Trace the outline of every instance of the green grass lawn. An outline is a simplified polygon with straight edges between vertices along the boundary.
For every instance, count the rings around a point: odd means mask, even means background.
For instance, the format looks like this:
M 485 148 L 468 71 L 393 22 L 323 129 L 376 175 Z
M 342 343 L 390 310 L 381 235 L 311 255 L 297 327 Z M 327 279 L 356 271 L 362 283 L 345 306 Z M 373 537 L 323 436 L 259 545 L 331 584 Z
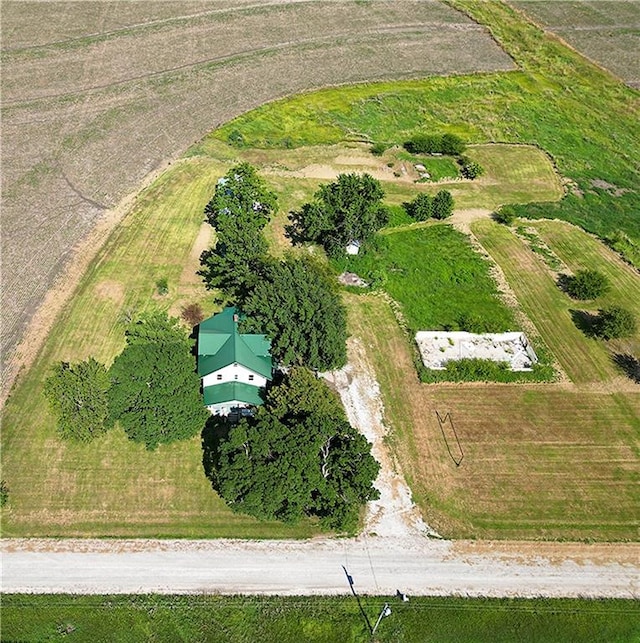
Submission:
M 243 642 L 247 641 L 310 642 L 369 642 L 371 637 L 353 596 L 315 597 L 133 596 L 5 595 L 1 611 L 3 639 L 33 642 L 63 638 L 80 642 L 197 641 Z M 365 612 L 373 625 L 386 599 L 390 604 L 393 612 L 379 624 L 375 641 L 509 643 L 516 641 L 548 643 L 632 643 L 640 638 L 640 609 L 637 602 L 629 600 L 544 599 L 496 599 L 411 597 L 407 604 L 393 598 L 363 596 L 361 600 Z
M 458 330 L 466 324 L 476 326 L 479 332 L 501 332 L 515 329 L 515 322 L 511 311 L 499 299 L 495 283 L 489 275 L 489 264 L 474 251 L 465 235 L 446 224 L 433 224 L 377 236 L 376 246 L 362 256 L 348 257 L 339 267 L 361 274 L 366 279 L 377 278 L 382 280 L 382 288 L 399 303 L 412 335 L 419 330 Z
M 226 166 L 212 160 L 199 160 L 175 166 L 145 191 L 100 252 L 52 330 L 36 363 L 23 377 L 7 402 L 3 417 L 2 444 L 2 475 L 10 489 L 9 502 L 2 512 L 3 536 L 67 536 L 282 537 L 307 537 L 319 531 L 307 522 L 294 527 L 275 522 L 265 523 L 231 512 L 212 489 L 204 474 L 200 438 L 161 447 L 152 453 L 126 439 L 120 427 L 87 445 L 60 441 L 55 432 L 55 421 L 42 394 L 42 384 L 52 364 L 60 360 L 76 361 L 92 356 L 108 364 L 124 346 L 123 314 L 155 305 L 178 315 L 182 305 L 199 302 L 206 313 L 214 312 L 213 302 L 196 275 L 199 253 L 194 250 L 203 219 L 203 209 L 213 190 L 216 179 L 226 171 Z M 155 283 L 161 277 L 168 278 L 169 294 L 158 296 Z
M 233 130 L 240 130 L 248 147 L 300 146 L 333 143 L 358 136 L 363 140 L 401 143 L 418 131 L 449 131 L 475 143 L 491 141 L 534 144 L 550 154 L 562 175 L 574 182 L 569 194 L 559 203 L 522 207 L 522 214 L 566 219 L 602 236 L 621 230 L 640 242 L 640 195 L 637 184 L 640 144 L 637 93 L 540 30 L 505 4 L 492 2 L 450 2 L 489 28 L 500 45 L 517 61 L 519 71 L 340 87 L 302 95 L 267 105 L 236 119 L 211 135 L 225 141 Z M 640 253 L 632 245 L 620 243 L 619 248 L 640 265 Z M 613 186 L 610 190 L 597 187 L 600 180 Z

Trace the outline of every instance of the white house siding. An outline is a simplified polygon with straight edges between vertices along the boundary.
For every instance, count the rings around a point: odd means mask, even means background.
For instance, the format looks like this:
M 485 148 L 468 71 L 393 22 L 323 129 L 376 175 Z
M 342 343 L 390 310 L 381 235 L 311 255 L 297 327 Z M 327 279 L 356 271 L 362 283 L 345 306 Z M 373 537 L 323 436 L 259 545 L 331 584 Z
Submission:
M 266 386 L 266 378 L 263 376 L 239 364 L 232 364 L 225 367 L 203 377 L 203 388 L 210 386 L 227 382 L 241 382 L 261 388 Z M 249 378 L 253 375 L 253 379 Z

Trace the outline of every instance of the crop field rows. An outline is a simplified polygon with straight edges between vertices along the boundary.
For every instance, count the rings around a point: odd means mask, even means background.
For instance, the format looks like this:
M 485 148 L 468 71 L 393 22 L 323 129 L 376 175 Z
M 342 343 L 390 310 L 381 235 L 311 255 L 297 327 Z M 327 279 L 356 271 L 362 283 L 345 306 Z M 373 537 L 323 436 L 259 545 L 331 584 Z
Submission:
M 516 0 L 511 3 L 540 24 L 562 38 L 569 44 L 588 57 L 615 74 L 632 87 L 640 88 L 640 4 L 634 0 L 583 0 L 576 2 L 556 2 L 529 0 L 521 1 Z
M 133 190 L 149 175 L 220 123 L 275 98 L 316 87 L 377 79 L 512 69 L 514 65 L 483 28 L 440 2 L 378 3 L 299 2 L 245 6 L 244 2 L 195 2 L 175 4 L 126 2 L 84 5 L 82 10 L 65 3 L 8 3 L 3 7 L 2 76 L 3 158 L 3 324 L 2 355 L 11 356 L 25 324 L 75 248 L 105 212 Z

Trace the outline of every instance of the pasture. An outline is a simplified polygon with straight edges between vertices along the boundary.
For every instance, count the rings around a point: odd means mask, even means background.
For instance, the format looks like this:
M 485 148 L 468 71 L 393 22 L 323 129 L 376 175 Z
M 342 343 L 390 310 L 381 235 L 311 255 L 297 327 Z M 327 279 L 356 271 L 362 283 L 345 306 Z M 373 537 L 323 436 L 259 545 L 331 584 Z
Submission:
M 175 3 L 122 1 L 114 3 L 6 2 L 2 11 L 2 217 L 2 363 L 6 366 L 30 318 L 81 242 L 110 210 L 217 125 L 274 99 L 324 86 L 387 79 L 513 69 L 513 63 L 479 24 L 442 3 L 407 0 L 400 2 L 269 2 L 204 0 Z M 3 369 L 3 386 L 9 388 L 14 372 Z
M 538 23 L 548 29 L 595 62 L 614 73 L 632 87 L 640 88 L 640 5 L 633 0 L 621 1 L 586 1 L 566 3 L 527 0 L 523 1 L 515 0 L 512 4 Z
M 353 596 L 317 597 L 129 596 L 70 596 L 6 595 L 2 607 L 3 633 L 8 638 L 27 642 L 48 640 L 67 636 L 77 641 L 137 641 L 160 640 L 185 641 L 246 641 L 317 642 L 339 641 L 366 642 L 372 640 Z M 381 623 L 375 641 L 436 642 L 465 641 L 511 643 L 516 632 L 526 632 L 528 641 L 591 643 L 630 643 L 640 634 L 640 613 L 637 602 L 629 600 L 533 599 L 481 599 L 412 597 L 407 604 L 389 598 L 393 613 Z M 363 596 L 361 600 L 365 612 L 373 622 L 385 601 L 384 597 Z

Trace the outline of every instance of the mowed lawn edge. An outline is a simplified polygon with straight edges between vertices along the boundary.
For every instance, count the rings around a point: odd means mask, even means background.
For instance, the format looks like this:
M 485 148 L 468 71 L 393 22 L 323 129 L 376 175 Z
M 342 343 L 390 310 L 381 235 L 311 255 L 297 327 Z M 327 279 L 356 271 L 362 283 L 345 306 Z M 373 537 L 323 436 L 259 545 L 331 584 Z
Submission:
M 51 365 L 58 360 L 77 361 L 91 355 L 108 364 L 124 345 L 124 318 L 148 306 L 160 307 L 177 316 L 187 303 L 200 303 L 206 313 L 214 312 L 211 294 L 205 291 L 197 274 L 199 254 L 212 236 L 201 212 L 218 178 L 235 161 L 245 158 L 266 169 L 264 176 L 281 195 L 281 210 L 266 231 L 274 247 L 284 251 L 290 243 L 282 236 L 287 213 L 315 191 L 319 180 L 285 177 L 267 171 L 277 161 L 278 151 L 238 151 L 224 145 L 216 145 L 214 153 L 188 154 L 186 159 L 168 170 L 137 198 L 135 204 L 101 249 L 59 317 L 34 366 L 22 376 L 4 410 L 3 451 L 4 476 L 10 487 L 10 501 L 3 513 L 3 533 L 7 536 L 61 536 L 306 537 L 318 532 L 310 523 L 291 527 L 279 523 L 265 524 L 229 511 L 203 476 L 199 439 L 167 446 L 150 453 L 128 441 L 119 428 L 87 446 L 60 441 L 56 436 L 53 417 L 42 394 L 42 384 Z M 516 172 L 509 171 L 502 153 L 508 149 L 527 161 L 526 167 L 539 167 L 546 178 L 535 190 L 544 189 L 550 198 L 558 195 L 557 180 L 548 159 L 533 147 L 512 149 L 501 146 L 481 146 L 482 153 L 495 167 L 491 177 L 492 191 L 503 189 L 503 198 L 521 198 L 527 182 Z M 420 189 L 415 183 L 399 186 L 395 198 L 409 199 Z M 164 297 L 157 294 L 156 281 L 166 277 L 170 290 Z M 304 151 L 292 151 L 304 160 Z

